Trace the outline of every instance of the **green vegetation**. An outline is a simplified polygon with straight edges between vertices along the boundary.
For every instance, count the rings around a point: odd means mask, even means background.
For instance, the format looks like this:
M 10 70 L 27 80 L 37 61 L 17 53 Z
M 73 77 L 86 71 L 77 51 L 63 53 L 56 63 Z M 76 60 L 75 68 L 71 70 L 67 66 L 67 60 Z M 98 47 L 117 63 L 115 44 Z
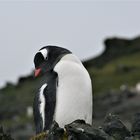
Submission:
M 101 92 L 105 92 L 112 89 L 116 89 L 120 88 L 121 85 L 136 86 L 134 85 L 138 82 L 140 82 L 140 52 L 135 53 L 130 55 L 123 56 L 111 61 L 101 68 L 91 67 L 88 70 L 92 79 L 93 83 L 93 87 L 95 94 L 99 94 Z

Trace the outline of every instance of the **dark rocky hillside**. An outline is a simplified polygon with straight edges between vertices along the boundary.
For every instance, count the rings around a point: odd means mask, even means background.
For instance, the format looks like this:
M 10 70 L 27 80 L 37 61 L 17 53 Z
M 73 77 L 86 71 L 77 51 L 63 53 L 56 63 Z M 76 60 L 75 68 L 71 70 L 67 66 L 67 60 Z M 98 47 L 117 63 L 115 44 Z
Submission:
M 114 38 L 106 39 L 104 42 L 105 48 L 102 54 L 97 57 L 84 62 L 84 64 L 87 68 L 95 66 L 93 67 L 101 67 L 108 63 L 109 62 L 113 60 L 111 59 L 117 59 L 115 58 L 121 57 L 125 55 L 129 55 L 128 56 L 139 51 L 140 53 L 140 37 L 138 37 L 134 39 L 128 39 Z

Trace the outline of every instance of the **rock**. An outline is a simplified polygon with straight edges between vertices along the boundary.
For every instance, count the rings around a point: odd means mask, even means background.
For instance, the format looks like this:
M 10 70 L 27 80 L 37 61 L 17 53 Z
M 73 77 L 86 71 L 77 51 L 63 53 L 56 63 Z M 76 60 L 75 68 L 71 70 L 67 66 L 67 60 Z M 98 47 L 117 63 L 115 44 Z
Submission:
M 0 126 L 0 140 L 15 140 L 12 138 L 11 137 L 10 135 L 5 133 L 2 126 Z
M 50 130 L 45 131 L 38 134 L 30 138 L 32 139 L 29 140 L 65 140 L 63 139 L 64 135 L 63 137 L 64 133 L 64 129 L 60 128 L 57 122 L 54 121 L 51 126 Z
M 127 137 L 123 140 L 134 140 L 134 137 Z
M 66 131 L 68 135 L 68 140 L 107 140 L 108 136 L 106 133 L 101 130 L 96 128 L 96 129 L 92 126 L 88 124 L 86 124 L 84 120 L 77 120 L 65 126 Z
M 83 120 L 76 120 L 69 124 L 65 125 L 65 131 L 64 133 L 64 129 L 60 128 L 58 124 L 54 121 L 49 131 L 47 133 L 46 131 L 43 139 L 41 137 L 37 137 L 34 139 L 33 140 L 72 140 L 140 140 L 140 113 L 136 113 L 134 117 L 131 132 L 129 131 L 119 118 L 118 116 L 110 114 L 107 116 L 106 117 L 103 125 L 97 128 L 95 128 L 94 124 L 92 125 L 85 123 L 85 121 Z
M 132 124 L 132 129 L 131 127 L 132 134 L 136 137 L 140 139 L 140 113 L 136 113 L 134 116 Z
M 57 122 L 54 121 L 48 133 L 46 140 L 61 140 L 63 136 L 64 132 L 64 129 L 60 128 Z
M 115 138 L 115 140 L 123 140 L 126 138 L 124 137 L 128 137 L 130 136 L 130 132 L 129 131 L 121 121 L 116 115 L 113 115 L 109 114 L 105 119 L 103 126 L 103 129 L 106 133 Z

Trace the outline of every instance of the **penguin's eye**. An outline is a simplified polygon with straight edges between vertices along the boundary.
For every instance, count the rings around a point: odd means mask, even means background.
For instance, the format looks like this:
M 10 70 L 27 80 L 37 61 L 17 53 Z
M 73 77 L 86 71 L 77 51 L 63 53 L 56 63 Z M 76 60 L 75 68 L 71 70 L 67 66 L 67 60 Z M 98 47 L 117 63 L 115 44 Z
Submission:
M 43 56 L 40 52 L 36 54 L 34 59 L 34 63 L 36 68 L 40 66 L 44 61 L 44 57 Z

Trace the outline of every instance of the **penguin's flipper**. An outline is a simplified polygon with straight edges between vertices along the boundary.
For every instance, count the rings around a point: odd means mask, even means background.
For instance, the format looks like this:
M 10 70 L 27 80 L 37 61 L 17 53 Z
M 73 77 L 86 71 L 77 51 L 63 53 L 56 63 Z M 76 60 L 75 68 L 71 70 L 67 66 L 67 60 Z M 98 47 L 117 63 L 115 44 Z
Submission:
M 50 75 L 52 76 L 48 78 L 47 83 L 44 82 L 40 84 L 42 85 L 41 87 L 35 96 L 34 101 L 33 109 L 34 113 L 34 120 L 36 128 L 36 132 L 37 134 L 49 129 L 53 121 L 54 111 L 55 113 L 56 97 L 57 80 L 58 79 L 57 74 L 55 72 Z

